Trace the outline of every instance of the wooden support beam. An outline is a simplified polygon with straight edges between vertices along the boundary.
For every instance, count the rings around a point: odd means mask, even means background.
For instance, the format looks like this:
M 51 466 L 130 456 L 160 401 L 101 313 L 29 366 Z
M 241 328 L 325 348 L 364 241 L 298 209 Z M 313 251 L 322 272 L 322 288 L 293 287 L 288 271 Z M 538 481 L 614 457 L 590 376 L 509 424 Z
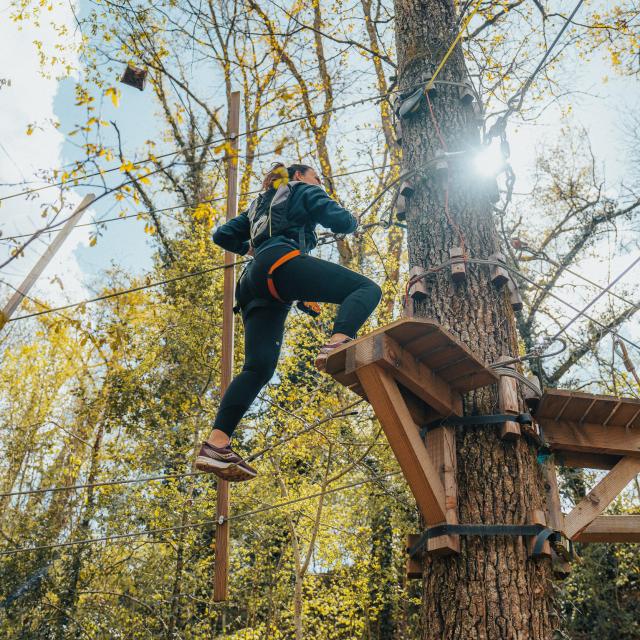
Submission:
M 461 416 L 463 411 L 461 395 L 452 390 L 449 385 L 429 368 L 404 349 L 386 334 L 372 334 L 368 339 L 364 339 L 347 351 L 345 369 L 345 373 L 358 372 L 360 368 L 372 364 L 376 364 L 388 370 L 393 372 L 394 377 L 406 387 L 441 415 L 452 415 Z M 367 393 L 370 403 L 372 397 Z
M 562 420 L 557 421 L 542 417 L 540 421 L 547 442 L 553 451 L 570 451 L 610 455 L 630 456 L 640 458 L 640 429 L 634 428 L 627 429 L 621 426 L 604 426 L 600 424 L 584 423 Z
M 561 510 L 561 502 L 558 487 L 555 462 L 552 458 L 548 458 L 542 465 L 542 472 L 546 496 L 546 507 L 547 521 L 550 527 L 557 531 L 564 531 L 564 516 Z
M 426 447 L 433 463 L 439 474 L 444 489 L 446 513 L 446 521 L 439 524 L 458 524 L 457 499 L 457 465 L 455 431 L 453 427 L 447 426 L 442 426 L 429 431 L 426 436 Z M 451 553 L 460 553 L 459 535 L 443 535 L 428 540 L 426 550 L 427 554 L 438 555 L 447 555 Z
M 217 485 L 217 503 L 216 510 L 218 523 L 215 534 L 215 554 L 213 602 L 225 601 L 228 597 L 229 527 L 228 517 L 229 509 L 229 485 L 227 481 L 218 478 Z M 233 372 L 234 332 L 234 316 L 233 312 L 235 284 L 234 254 L 225 250 L 224 259 L 225 269 L 224 273 L 223 314 L 221 362 L 221 375 L 220 392 L 224 393 L 232 380 Z M 238 140 L 240 109 L 240 92 L 232 92 L 229 108 L 229 133 L 231 149 L 227 156 L 227 191 L 226 216 L 227 222 L 237 216 L 238 189 Z
M 509 273 L 504 267 L 500 266 L 500 262 L 504 264 L 506 260 L 504 255 L 500 253 L 489 255 L 489 260 L 493 261 L 497 264 L 490 264 L 490 271 L 491 279 L 495 287 L 500 288 L 509 281 Z
M 422 300 L 426 298 L 428 294 L 424 277 L 420 277 L 424 274 L 424 269 L 417 266 L 415 266 L 410 269 L 409 275 L 409 279 L 412 280 L 416 278 L 409 288 L 409 296 L 415 300 Z
M 357 369 L 356 373 L 379 420 L 424 518 L 428 526 L 446 521 L 446 509 L 445 492 L 438 473 L 420 437 L 419 430 L 412 418 L 396 382 L 390 373 L 376 364 L 370 364 Z
M 505 375 L 501 375 L 499 381 L 498 387 L 499 399 L 499 408 L 501 413 L 517 415 L 520 413 L 520 406 L 518 394 L 517 382 L 515 378 Z M 517 438 L 521 435 L 521 431 L 519 423 L 512 421 L 507 421 L 501 425 L 501 439 L 512 440 Z M 512 357 L 504 355 L 498 359 L 498 362 L 505 362 L 513 359 Z M 514 369 L 513 363 L 507 368 Z
M 423 564 L 424 558 L 422 553 L 411 556 L 407 555 L 406 566 L 407 579 L 418 579 L 422 578 L 423 572 Z M 407 552 L 417 543 L 420 538 L 420 534 L 407 534 Z
M 593 521 L 574 538 L 575 541 L 585 543 L 597 542 L 608 543 L 640 543 L 640 515 L 606 515 L 596 517 Z
M 554 454 L 557 465 L 572 468 L 604 469 L 605 470 L 611 469 L 621 460 L 621 456 L 567 451 L 559 451 Z
M 543 510 L 539 509 L 534 509 L 529 511 L 528 516 L 528 523 L 540 525 L 547 526 L 545 514 Z M 544 542 L 540 556 L 551 557 L 551 547 L 548 540 Z M 529 555 L 533 554 L 535 543 L 535 536 L 527 539 L 527 544 Z
M 565 518 L 565 535 L 572 540 L 597 517 L 640 471 L 640 459 L 627 456 L 621 459 L 609 473 L 583 498 Z
M 462 247 L 457 246 L 450 248 L 449 253 L 451 261 L 451 276 L 453 281 L 457 283 L 465 281 L 466 277 L 466 269 L 464 259 L 464 252 Z

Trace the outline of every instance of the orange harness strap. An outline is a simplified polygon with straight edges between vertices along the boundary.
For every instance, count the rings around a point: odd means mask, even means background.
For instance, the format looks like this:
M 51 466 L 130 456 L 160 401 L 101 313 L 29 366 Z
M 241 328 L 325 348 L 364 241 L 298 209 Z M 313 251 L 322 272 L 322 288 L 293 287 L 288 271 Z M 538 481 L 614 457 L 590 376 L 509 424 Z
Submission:
M 301 253 L 299 249 L 295 249 L 280 257 L 270 268 L 267 275 L 267 284 L 270 294 L 277 300 L 284 303 L 284 302 L 279 295 L 273 281 L 273 272 L 281 266 L 292 259 L 300 255 Z

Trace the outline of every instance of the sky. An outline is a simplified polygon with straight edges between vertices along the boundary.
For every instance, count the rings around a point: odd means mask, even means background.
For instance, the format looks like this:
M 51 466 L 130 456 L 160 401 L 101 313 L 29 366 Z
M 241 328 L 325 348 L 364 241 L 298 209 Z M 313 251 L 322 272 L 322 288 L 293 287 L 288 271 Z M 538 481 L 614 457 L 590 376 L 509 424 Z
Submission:
M 0 183 L 15 182 L 25 179 L 40 184 L 36 174 L 39 170 L 60 167 L 76 157 L 73 139 L 65 140 L 64 133 L 73 127 L 77 111 L 73 106 L 75 77 L 59 81 L 42 77 L 33 40 L 40 39 L 49 48 L 56 40 L 51 23 L 66 23 L 73 35 L 74 19 L 69 3 L 57 3 L 50 17 L 52 22 L 43 21 L 41 29 L 26 21 L 20 30 L 7 17 L 7 8 L 0 10 Z M 130 273 L 143 273 L 151 267 L 152 247 L 140 221 L 133 220 L 111 223 L 94 248 L 89 246 L 90 228 L 76 228 L 32 291 L 56 304 L 80 299 L 92 294 L 105 278 L 104 270 L 115 264 Z M 631 78 L 616 78 L 603 60 L 595 60 L 587 64 L 568 59 L 564 66 L 578 92 L 570 97 L 573 107 L 572 123 L 581 125 L 588 131 L 596 154 L 614 191 L 616 183 L 624 179 L 629 160 L 626 155 L 622 124 L 625 109 L 634 108 L 639 104 L 638 81 Z M 509 129 L 513 166 L 518 177 L 516 192 L 530 189 L 536 150 L 543 139 L 552 140 L 560 135 L 558 108 L 550 108 L 535 125 L 519 125 L 516 118 L 512 119 Z M 134 148 L 147 137 L 154 135 L 154 108 L 150 95 L 120 84 L 122 95 L 118 110 L 105 104 L 104 117 L 116 119 L 129 148 Z M 42 225 L 37 202 L 17 198 L 3 202 L 0 208 L 0 228 L 5 236 L 32 231 Z M 45 236 L 40 242 L 28 249 L 26 257 L 12 263 L 1 275 L 10 284 L 17 286 L 45 248 L 49 237 Z M 84 214 L 83 221 L 118 215 L 111 202 L 102 201 Z M 603 273 L 599 260 L 587 260 L 582 267 L 595 279 L 606 283 L 611 273 Z M 346 111 L 341 114 L 346 130 L 354 121 L 354 112 Z M 622 256 L 615 261 L 613 272 L 619 270 L 631 260 L 630 256 Z M 36 127 L 31 137 L 26 135 L 27 127 L 33 123 L 43 124 L 43 129 Z M 0 187 L 0 196 L 22 189 L 18 187 Z M 51 120 L 61 121 L 61 128 L 56 131 L 44 123 Z M 85 190 L 73 194 L 73 202 L 78 203 Z M 632 275 L 629 282 L 638 283 L 638 275 Z M 6 250 L 0 247 L 0 256 L 6 255 Z

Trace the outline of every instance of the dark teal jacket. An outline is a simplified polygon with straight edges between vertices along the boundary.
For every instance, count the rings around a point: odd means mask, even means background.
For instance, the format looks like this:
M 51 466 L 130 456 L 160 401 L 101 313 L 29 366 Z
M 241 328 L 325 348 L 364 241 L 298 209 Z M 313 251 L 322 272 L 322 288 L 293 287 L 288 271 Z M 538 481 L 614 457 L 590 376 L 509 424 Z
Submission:
M 293 220 L 304 220 L 305 250 L 309 251 L 317 246 L 317 236 L 314 228 L 319 224 L 335 233 L 352 233 L 357 227 L 357 220 L 351 213 L 342 207 L 334 200 L 319 186 L 302 183 L 295 187 L 289 203 L 289 217 Z M 246 254 L 249 249 L 250 222 L 246 211 L 219 227 L 213 234 L 213 241 L 226 250 L 242 255 Z M 283 236 L 277 236 L 264 242 L 258 247 L 259 251 L 280 243 L 288 243 L 297 248 L 300 226 L 296 226 Z

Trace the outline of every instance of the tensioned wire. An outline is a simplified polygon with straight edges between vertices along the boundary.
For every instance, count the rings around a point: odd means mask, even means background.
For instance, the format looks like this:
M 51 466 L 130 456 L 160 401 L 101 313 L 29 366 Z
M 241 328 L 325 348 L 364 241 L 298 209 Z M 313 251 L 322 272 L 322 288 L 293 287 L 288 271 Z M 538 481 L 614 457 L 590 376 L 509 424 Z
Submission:
M 192 471 L 183 473 L 163 474 L 138 478 L 128 478 L 102 481 L 90 483 L 5 492 L 0 493 L 0 498 L 30 495 L 37 495 L 65 491 L 72 491 L 116 485 L 143 483 L 204 475 L 211 475 L 206 472 L 198 471 Z M 307 426 L 291 434 L 277 438 L 270 445 L 247 457 L 246 461 L 251 462 L 261 457 L 270 451 L 291 441 L 311 431 L 315 430 L 322 425 L 335 419 L 355 414 L 349 411 L 364 401 L 360 399 L 338 409 L 325 418 L 310 423 L 294 412 L 286 411 L 293 417 L 303 422 Z M 274 404 L 273 406 L 284 411 L 284 407 Z
M 197 202 L 180 204 L 162 208 L 142 211 L 133 214 L 85 223 L 76 225 L 76 227 L 99 226 L 103 224 L 132 218 L 140 216 L 145 216 L 180 209 L 194 208 L 201 204 L 209 204 L 226 200 L 226 196 L 221 196 L 214 198 L 201 200 Z M 52 233 L 66 221 L 66 219 L 58 222 L 52 225 L 36 230 L 31 233 L 26 233 L 12 236 L 0 237 L 0 241 L 9 241 L 17 239 Z M 381 165 L 331 174 L 325 177 L 332 179 L 376 171 L 390 168 L 394 168 L 398 165 L 389 164 Z M 263 189 L 255 189 L 250 191 L 239 193 L 239 197 L 254 195 L 261 192 Z
M 104 542 L 110 543 L 120 540 L 143 536 L 197 528 L 205 526 L 218 525 L 226 521 L 234 521 L 252 517 L 265 512 L 321 497 L 373 482 L 400 474 L 401 470 L 378 475 L 362 480 L 356 481 L 309 495 L 266 506 L 215 520 L 209 520 L 183 525 L 119 534 L 51 544 L 17 548 L 9 550 L 0 551 L 0 556 L 6 556 L 30 552 Z
M 521 103 L 524 95 L 569 24 L 584 0 L 579 0 L 571 15 L 552 43 L 546 50 L 544 55 L 537 67 L 521 88 L 508 102 L 512 102 L 517 95 L 521 93 Z M 478 10 L 482 0 L 478 0 L 472 12 L 465 21 L 428 84 L 427 89 L 437 82 L 436 78 L 451 54 L 471 19 Z M 368 102 L 383 99 L 399 91 L 400 90 L 392 90 L 384 93 L 371 96 L 316 112 L 310 115 L 318 116 L 367 103 Z M 206 143 L 201 143 L 185 147 L 154 156 L 155 160 L 176 155 L 187 150 L 194 150 L 204 146 L 219 144 L 233 139 L 237 136 L 225 136 Z M 307 119 L 309 115 L 302 115 L 251 130 L 247 130 L 238 133 L 237 137 L 249 135 L 270 130 L 289 124 Z M 66 184 L 66 181 L 46 185 L 1 197 L 0 202 L 16 197 L 33 193 Z M 71 178 L 71 180 L 89 178 L 120 170 L 120 166 L 109 169 Z M 148 163 L 149 159 L 132 162 L 133 167 Z M 517 109 L 509 106 L 508 115 Z

